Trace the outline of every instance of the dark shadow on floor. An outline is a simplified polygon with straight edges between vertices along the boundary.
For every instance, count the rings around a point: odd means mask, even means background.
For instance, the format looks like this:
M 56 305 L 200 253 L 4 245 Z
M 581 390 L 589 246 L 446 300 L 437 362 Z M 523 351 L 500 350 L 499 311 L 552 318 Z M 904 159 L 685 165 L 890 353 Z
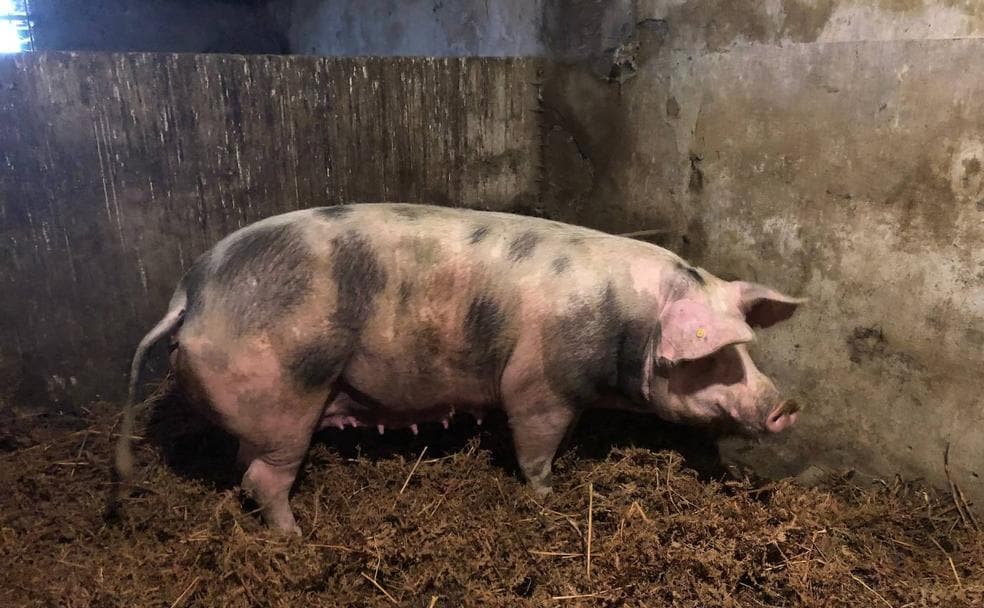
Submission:
M 239 483 L 241 475 L 237 468 L 235 460 L 238 444 L 236 439 L 204 418 L 184 397 L 179 390 L 171 385 L 148 413 L 146 425 L 143 435 L 149 443 L 160 450 L 164 464 L 179 476 L 204 482 L 219 490 L 228 489 Z
M 428 458 L 438 458 L 466 450 L 477 437 L 479 449 L 490 451 L 492 463 L 514 476 L 520 476 L 506 419 L 502 412 L 490 412 L 480 427 L 470 415 L 455 417 L 449 430 L 436 423 L 419 425 L 419 435 L 413 435 L 409 429 L 390 429 L 380 436 L 376 429 L 326 429 L 315 434 L 314 443 L 324 443 L 346 460 L 361 457 L 374 460 L 400 456 L 409 460 L 415 459 L 426 446 Z M 558 457 L 573 456 L 579 459 L 602 460 L 615 448 L 638 447 L 653 450 L 672 450 L 680 453 L 686 466 L 694 469 L 702 479 L 720 479 L 727 476 L 713 433 L 704 430 L 665 422 L 653 416 L 613 410 L 591 409 L 582 415 L 570 439 L 562 447 Z M 235 463 L 237 441 L 196 412 L 177 390 L 170 388 L 149 413 L 145 435 L 148 441 L 159 448 L 165 465 L 179 475 L 207 483 L 217 489 L 227 489 L 239 483 L 241 474 Z

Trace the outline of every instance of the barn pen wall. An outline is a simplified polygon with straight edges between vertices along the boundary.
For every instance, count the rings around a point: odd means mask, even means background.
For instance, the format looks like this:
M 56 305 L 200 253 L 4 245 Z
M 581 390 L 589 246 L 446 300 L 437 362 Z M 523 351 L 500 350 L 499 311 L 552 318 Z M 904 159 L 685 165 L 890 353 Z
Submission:
M 806 406 L 799 423 L 786 436 L 761 443 L 728 440 L 722 447 L 726 457 L 767 474 L 799 474 L 807 482 L 828 469 L 852 468 L 869 475 L 919 477 L 946 488 L 944 455 L 949 445 L 950 475 L 979 505 L 984 503 L 984 404 L 981 388 L 984 351 L 984 81 L 984 4 L 973 2 L 854 0 L 738 2 L 711 0 L 638 0 L 629 12 L 585 0 L 581 20 L 597 23 L 612 22 L 611 10 L 627 22 L 620 43 L 591 61 L 554 74 L 544 85 L 544 205 L 550 215 L 612 231 L 652 228 L 665 231 L 653 239 L 721 276 L 757 280 L 810 300 L 792 320 L 760 333 L 751 350 L 760 367 Z
M 0 58 L 0 327 L 0 378 L 4 397 L 30 409 L 74 411 L 92 398 L 119 399 L 125 391 L 125 374 L 137 340 L 161 317 L 178 278 L 197 256 L 230 231 L 265 216 L 306 206 L 394 199 L 496 209 L 528 208 L 536 198 L 539 145 L 535 87 L 537 65 L 530 60 L 418 59 L 337 59 L 273 56 L 40 53 Z

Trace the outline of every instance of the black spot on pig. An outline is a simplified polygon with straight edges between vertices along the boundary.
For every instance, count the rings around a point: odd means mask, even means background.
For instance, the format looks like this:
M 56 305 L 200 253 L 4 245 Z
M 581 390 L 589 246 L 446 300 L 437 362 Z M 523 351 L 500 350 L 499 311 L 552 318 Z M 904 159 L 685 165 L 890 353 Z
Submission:
M 682 272 L 683 272 L 691 279 L 699 285 L 702 286 L 706 285 L 706 281 L 700 274 L 697 269 L 683 264 L 677 263 L 677 269 Z
M 620 333 L 617 360 L 617 375 L 616 386 L 621 393 L 638 403 L 643 401 L 642 389 L 643 379 L 643 373 L 647 364 L 646 357 L 646 350 L 651 341 L 658 343 L 661 337 L 661 327 L 657 320 L 637 319 L 627 320 L 622 324 Z
M 370 314 L 375 298 L 385 287 L 387 279 L 386 273 L 372 249 L 367 238 L 353 230 L 332 239 L 332 277 L 336 285 L 338 295 L 337 308 L 332 319 L 340 327 L 354 331 L 360 329 Z
M 539 235 L 532 231 L 526 231 L 514 238 L 509 247 L 508 256 L 511 261 L 517 262 L 530 257 L 533 253 L 540 239 Z
M 422 322 L 415 333 L 414 347 L 423 362 L 429 362 L 441 356 L 443 349 L 443 342 L 441 336 L 441 332 L 438 326 L 424 322 Z
M 342 205 L 335 205 L 337 206 L 321 207 L 318 208 L 314 211 L 320 216 L 329 219 L 340 219 L 348 216 L 354 211 L 350 206 Z
M 472 231 L 469 236 L 469 243 L 474 245 L 480 242 L 489 234 L 490 230 L 489 226 L 479 226 Z
M 555 392 L 572 404 L 589 405 L 605 390 L 616 388 L 619 371 L 618 366 L 619 352 L 623 342 L 623 320 L 613 286 L 608 285 L 603 292 L 590 299 L 572 302 L 567 313 L 542 328 L 546 379 Z
M 492 344 L 504 325 L 503 314 L 499 306 L 491 295 L 479 295 L 474 298 L 470 304 L 464 322 L 466 337 L 471 344 L 485 350 Z
M 303 240 L 298 227 L 292 224 L 259 227 L 248 231 L 229 244 L 223 258 L 212 274 L 216 297 L 222 301 L 230 318 L 239 332 L 246 333 L 264 329 L 288 314 L 302 302 L 309 292 L 314 266 L 312 255 Z
M 416 220 L 420 218 L 434 213 L 434 209 L 428 206 L 422 205 L 400 205 L 393 208 L 393 213 L 405 219 L 412 220 Z
M 467 347 L 466 364 L 470 372 L 487 375 L 496 373 L 504 359 L 504 333 L 506 322 L 506 317 L 501 307 L 491 295 L 485 294 L 475 297 L 471 302 L 463 323 L 463 331 Z
M 406 306 L 412 294 L 412 286 L 409 281 L 404 280 L 400 284 L 398 291 L 399 303 L 402 307 Z
M 560 274 L 564 272 L 569 268 L 570 264 L 570 260 L 568 256 L 561 256 L 554 259 L 551 264 L 554 274 Z
M 323 387 L 335 379 L 342 367 L 346 353 L 345 346 L 341 341 L 326 340 L 303 345 L 294 350 L 286 359 L 286 370 L 296 384 L 303 389 L 310 390 Z
M 399 363 L 409 366 L 417 377 L 429 377 L 437 374 L 437 366 L 445 353 L 440 327 L 426 322 L 422 322 L 414 329 L 412 338 L 414 357 Z

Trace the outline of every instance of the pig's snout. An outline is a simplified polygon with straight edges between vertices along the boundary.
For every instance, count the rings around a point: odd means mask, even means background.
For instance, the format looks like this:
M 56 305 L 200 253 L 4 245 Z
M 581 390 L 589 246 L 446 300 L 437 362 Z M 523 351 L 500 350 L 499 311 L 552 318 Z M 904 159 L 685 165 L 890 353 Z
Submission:
M 776 433 L 780 432 L 794 424 L 797 418 L 800 407 L 794 400 L 786 400 L 770 413 L 766 419 L 766 427 L 769 432 Z

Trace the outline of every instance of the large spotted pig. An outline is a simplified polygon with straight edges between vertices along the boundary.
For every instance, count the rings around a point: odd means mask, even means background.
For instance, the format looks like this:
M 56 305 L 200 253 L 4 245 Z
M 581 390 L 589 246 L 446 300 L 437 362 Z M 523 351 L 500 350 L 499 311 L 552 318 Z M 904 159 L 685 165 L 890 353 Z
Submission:
M 516 215 L 408 204 L 365 204 L 310 209 L 274 216 L 234 232 L 198 259 L 179 283 L 166 315 L 141 342 L 134 357 L 124 426 L 117 452 L 117 469 L 123 480 L 131 474 L 130 436 L 139 374 L 148 348 L 167 334 L 175 337 L 172 365 L 179 381 L 204 398 L 210 417 L 240 440 L 238 461 L 245 470 L 242 486 L 256 498 L 266 524 L 281 530 L 299 532 L 287 498 L 313 433 L 325 426 L 413 429 L 424 422 L 446 422 L 454 412 L 478 416 L 490 408 L 502 408 L 508 418 L 519 463 L 534 491 L 546 494 L 555 451 L 581 409 L 616 394 L 633 407 L 676 421 L 730 424 L 749 433 L 777 432 L 795 422 L 796 409 L 754 365 L 744 345 L 753 339 L 753 326 L 766 327 L 789 317 L 801 301 L 755 283 L 723 281 L 658 246 L 569 225 Z

